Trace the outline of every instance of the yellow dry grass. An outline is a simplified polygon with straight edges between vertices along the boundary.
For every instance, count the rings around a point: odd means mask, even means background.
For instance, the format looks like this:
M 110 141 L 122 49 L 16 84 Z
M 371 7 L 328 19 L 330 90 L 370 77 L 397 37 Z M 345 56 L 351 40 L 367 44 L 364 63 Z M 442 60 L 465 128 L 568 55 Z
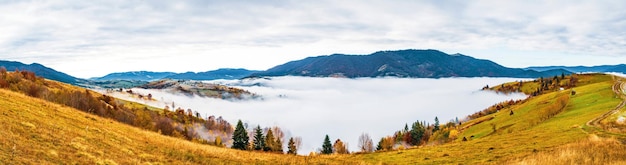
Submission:
M 277 154 L 242 151 L 199 144 L 180 139 L 165 136 L 126 125 L 64 106 L 33 98 L 0 88 L 0 123 L 3 129 L 0 133 L 0 164 L 361 164 L 361 161 L 353 161 L 343 160 L 338 156 L 325 156 L 309 157 Z

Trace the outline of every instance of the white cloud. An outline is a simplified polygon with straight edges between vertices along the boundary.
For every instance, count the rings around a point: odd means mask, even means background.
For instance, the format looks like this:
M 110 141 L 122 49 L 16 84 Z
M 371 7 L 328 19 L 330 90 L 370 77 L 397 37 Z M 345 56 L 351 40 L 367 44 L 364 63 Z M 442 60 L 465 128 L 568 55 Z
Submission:
M 239 119 L 254 125 L 259 124 L 264 127 L 277 125 L 294 135 L 302 137 L 304 145 L 300 153 L 305 154 L 321 146 L 324 135 L 328 134 L 332 138 L 348 142 L 351 151 L 357 151 L 358 136 L 364 132 L 369 133 L 374 140 L 378 141 L 382 136 L 391 135 L 396 131 L 402 129 L 405 123 L 411 123 L 418 120 L 433 123 L 436 116 L 444 123 L 457 117 L 461 119 L 470 114 L 481 110 L 495 103 L 511 99 L 522 99 L 525 95 L 499 95 L 489 92 L 485 92 L 478 90 L 485 85 L 493 86 L 505 82 L 515 81 L 521 79 L 501 78 L 455 78 L 433 79 L 377 78 L 344 79 L 331 78 L 285 77 L 276 77 L 271 80 L 258 79 L 247 84 L 261 83 L 265 86 L 241 87 L 263 96 L 265 100 L 231 102 L 222 100 L 195 97 L 179 96 L 153 90 L 132 89 L 136 92 L 145 94 L 151 93 L 153 97 L 167 103 L 151 102 L 145 102 L 157 107 L 169 106 L 173 100 L 177 107 L 199 111 L 203 116 L 210 115 L 222 116 L 231 123 L 235 123 Z M 237 81 L 225 81 L 231 83 Z
M 202 1 L 30 1 L 0 2 L 0 11 L 7 14 L 0 16 L 0 34 L 0 58 L 28 62 L 39 62 L 80 77 L 101 76 L 109 72 L 134 70 L 203 71 L 224 67 L 241 67 L 253 69 L 266 69 L 275 65 L 309 56 L 337 53 L 368 54 L 378 50 L 409 49 L 438 49 L 451 53 L 477 52 L 473 56 L 491 59 L 509 66 L 546 65 L 555 63 L 540 60 L 547 54 L 560 58 L 569 57 L 564 63 L 594 65 L 586 59 L 601 57 L 613 57 L 600 61 L 606 64 L 625 59 L 626 34 L 626 19 L 625 1 L 551 1 L 547 2 L 505 1 L 371 1 Z M 509 55 L 517 52 L 529 52 L 524 55 Z

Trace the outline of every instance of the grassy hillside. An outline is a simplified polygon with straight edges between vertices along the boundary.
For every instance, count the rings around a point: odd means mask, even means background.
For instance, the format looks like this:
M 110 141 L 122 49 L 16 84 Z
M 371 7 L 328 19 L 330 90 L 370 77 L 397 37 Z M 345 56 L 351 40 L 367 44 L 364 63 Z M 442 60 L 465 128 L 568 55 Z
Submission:
M 372 163 L 415 164 L 495 164 L 523 162 L 538 163 L 545 162 L 543 158 L 552 156 L 558 151 L 566 150 L 573 154 L 577 151 L 591 155 L 595 154 L 606 155 L 598 162 L 617 162 L 626 163 L 626 149 L 609 154 L 607 148 L 624 148 L 623 144 L 610 139 L 598 140 L 587 140 L 593 134 L 588 131 L 586 123 L 591 120 L 616 107 L 622 100 L 610 89 L 614 83 L 610 75 L 582 75 L 580 86 L 573 88 L 577 95 L 570 95 L 570 90 L 550 92 L 530 99 L 522 104 L 513 106 L 492 114 L 464 123 L 461 128 L 479 121 L 484 121 L 462 131 L 457 140 L 451 143 L 434 146 L 426 146 L 415 149 L 349 156 L 351 160 L 362 160 Z M 569 97 L 565 108 L 556 115 L 545 119 L 544 109 L 548 108 L 556 103 L 559 97 Z M 462 137 L 466 137 L 469 141 L 461 141 Z M 594 147 L 597 143 L 604 147 Z M 528 162 L 525 158 L 534 160 Z M 515 114 L 510 115 L 511 109 Z
M 0 123 L 3 129 L 0 133 L 0 164 L 142 164 L 146 163 L 157 164 L 312 164 L 345 164 L 359 164 L 359 161 L 342 160 L 337 156 L 317 157 L 313 158 L 298 156 L 242 151 L 199 144 L 176 138 L 161 135 L 150 131 L 146 131 L 74 109 L 6 90 L 0 89 Z
M 410 149 L 366 154 L 338 155 L 325 155 L 308 157 L 236 150 L 200 144 L 135 127 L 66 106 L 50 102 L 5 89 L 0 89 L 0 124 L 4 130 L 0 132 L 0 164 L 570 164 L 574 163 L 593 164 L 626 163 L 626 148 L 622 143 L 624 134 L 604 131 L 605 128 L 586 124 L 614 109 L 623 99 L 613 91 L 616 81 L 611 75 L 577 75 L 578 81 L 576 87 L 560 90 L 552 88 L 542 91 L 542 94 L 487 115 L 465 122 L 455 128 L 460 131 L 457 139 L 449 143 L 438 145 L 428 145 Z M 51 91 L 60 89 L 80 92 L 84 89 L 60 83 L 42 81 Z M 123 104 L 131 108 L 140 108 L 144 105 L 127 102 Z M 540 86 L 535 82 L 528 82 L 519 87 L 533 89 L 525 86 Z M 623 110 L 616 113 L 618 117 L 623 114 Z M 615 120 L 614 116 L 604 120 Z M 508 83 L 513 86 L 519 83 Z

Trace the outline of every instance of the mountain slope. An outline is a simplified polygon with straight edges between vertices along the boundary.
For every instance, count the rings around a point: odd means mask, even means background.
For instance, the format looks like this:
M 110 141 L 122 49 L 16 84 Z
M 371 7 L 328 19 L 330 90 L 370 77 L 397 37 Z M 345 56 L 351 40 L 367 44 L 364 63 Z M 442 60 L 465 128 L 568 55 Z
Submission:
M 238 79 L 246 77 L 254 73 L 258 72 L 258 71 L 242 69 L 234 69 L 226 68 L 224 69 L 220 69 L 211 71 L 203 72 L 196 72 L 198 73 L 190 72 L 182 73 L 168 76 L 165 78 L 175 79 L 196 80 L 206 80 L 227 79 Z
M 10 61 L 6 61 L 0 60 L 0 66 L 4 67 L 9 71 L 15 71 L 16 69 L 21 70 L 27 70 L 33 72 L 37 75 L 45 78 L 58 81 L 76 85 L 76 84 L 85 82 L 85 80 L 80 79 L 61 72 L 55 70 L 42 65 L 37 63 L 30 64 L 28 65 L 20 62 Z
M 161 134 L 137 128 L 75 109 L 31 97 L 4 89 L 0 89 L 0 123 L 3 127 L 3 131 L 0 131 L 0 164 L 358 164 L 358 161 L 337 160 L 332 157 L 308 157 L 278 154 L 243 151 L 200 144 L 181 139 L 161 135 Z M 78 91 L 85 90 L 80 88 L 65 85 Z
M 108 74 L 102 77 L 91 78 L 91 80 L 101 81 L 120 80 L 130 80 L 149 81 L 158 80 L 164 78 L 168 76 L 174 75 L 177 73 L 169 72 L 160 72 L 140 71 L 137 71 L 133 72 L 121 72 Z
M 296 61 L 292 61 L 272 68 L 266 71 L 253 74 L 253 76 L 283 76 L 287 75 L 302 76 L 319 76 L 323 77 L 330 76 L 347 77 L 351 78 L 358 77 L 374 77 L 389 76 L 406 77 L 429 78 L 452 77 L 535 77 L 561 75 L 550 72 L 544 72 L 530 71 L 521 69 L 507 68 L 488 60 L 482 60 L 459 54 L 449 55 L 436 50 L 400 50 L 398 51 L 384 51 L 378 52 L 368 55 L 351 55 L 337 54 L 326 56 L 311 57 Z M 570 72 L 564 72 L 566 75 Z
M 567 70 L 571 72 L 611 72 L 626 73 L 626 64 L 621 64 L 617 65 L 610 65 L 590 66 L 550 66 L 530 67 L 524 69 L 539 71 L 543 71 L 555 69 L 562 69 Z

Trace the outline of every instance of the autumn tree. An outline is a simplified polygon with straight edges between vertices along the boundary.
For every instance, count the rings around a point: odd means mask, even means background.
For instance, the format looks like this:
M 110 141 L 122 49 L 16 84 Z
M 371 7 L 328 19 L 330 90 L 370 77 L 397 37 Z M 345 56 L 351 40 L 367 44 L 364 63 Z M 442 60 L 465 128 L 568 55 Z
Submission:
M 172 125 L 172 120 L 168 118 L 164 117 L 160 117 L 162 118 L 157 119 L 157 121 L 155 125 L 156 129 L 162 133 L 160 134 L 167 135 L 172 135 L 173 131 L 174 133 L 174 128 Z
M 333 152 L 333 148 L 328 135 L 326 135 L 322 146 L 321 154 L 332 154 Z
M 337 154 L 349 154 L 349 152 L 347 148 L 346 144 L 345 144 L 339 139 L 337 139 L 333 145 L 333 152 Z
M 275 146 L 275 150 L 274 151 L 276 152 L 283 153 L 283 148 L 281 138 L 275 138 L 275 144 L 274 142 Z
M 254 149 L 255 150 L 263 150 L 265 147 L 265 141 L 264 136 L 262 130 L 260 126 L 257 126 L 257 128 L 255 128 L 255 133 L 253 141 Z
M 276 146 L 273 133 L 271 129 L 268 129 L 267 136 L 266 134 L 265 141 L 265 145 L 263 150 L 265 151 L 269 151 L 271 152 L 276 151 Z
M 362 133 L 359 137 L 359 147 L 361 151 L 366 153 L 373 152 L 374 149 L 373 142 L 370 136 L 366 133 Z
M 233 136 L 233 143 L 232 148 L 235 149 L 246 150 L 246 148 L 249 144 L 249 139 L 248 134 L 246 130 L 243 125 L 242 121 L 240 120 L 239 120 L 236 126 Z
M 295 155 L 297 154 L 297 150 L 294 139 L 292 136 L 289 140 L 288 145 L 288 149 L 287 154 L 291 154 Z
M 378 144 L 377 148 L 377 151 L 387 151 L 392 150 L 394 145 L 394 141 L 393 137 L 382 137 Z

